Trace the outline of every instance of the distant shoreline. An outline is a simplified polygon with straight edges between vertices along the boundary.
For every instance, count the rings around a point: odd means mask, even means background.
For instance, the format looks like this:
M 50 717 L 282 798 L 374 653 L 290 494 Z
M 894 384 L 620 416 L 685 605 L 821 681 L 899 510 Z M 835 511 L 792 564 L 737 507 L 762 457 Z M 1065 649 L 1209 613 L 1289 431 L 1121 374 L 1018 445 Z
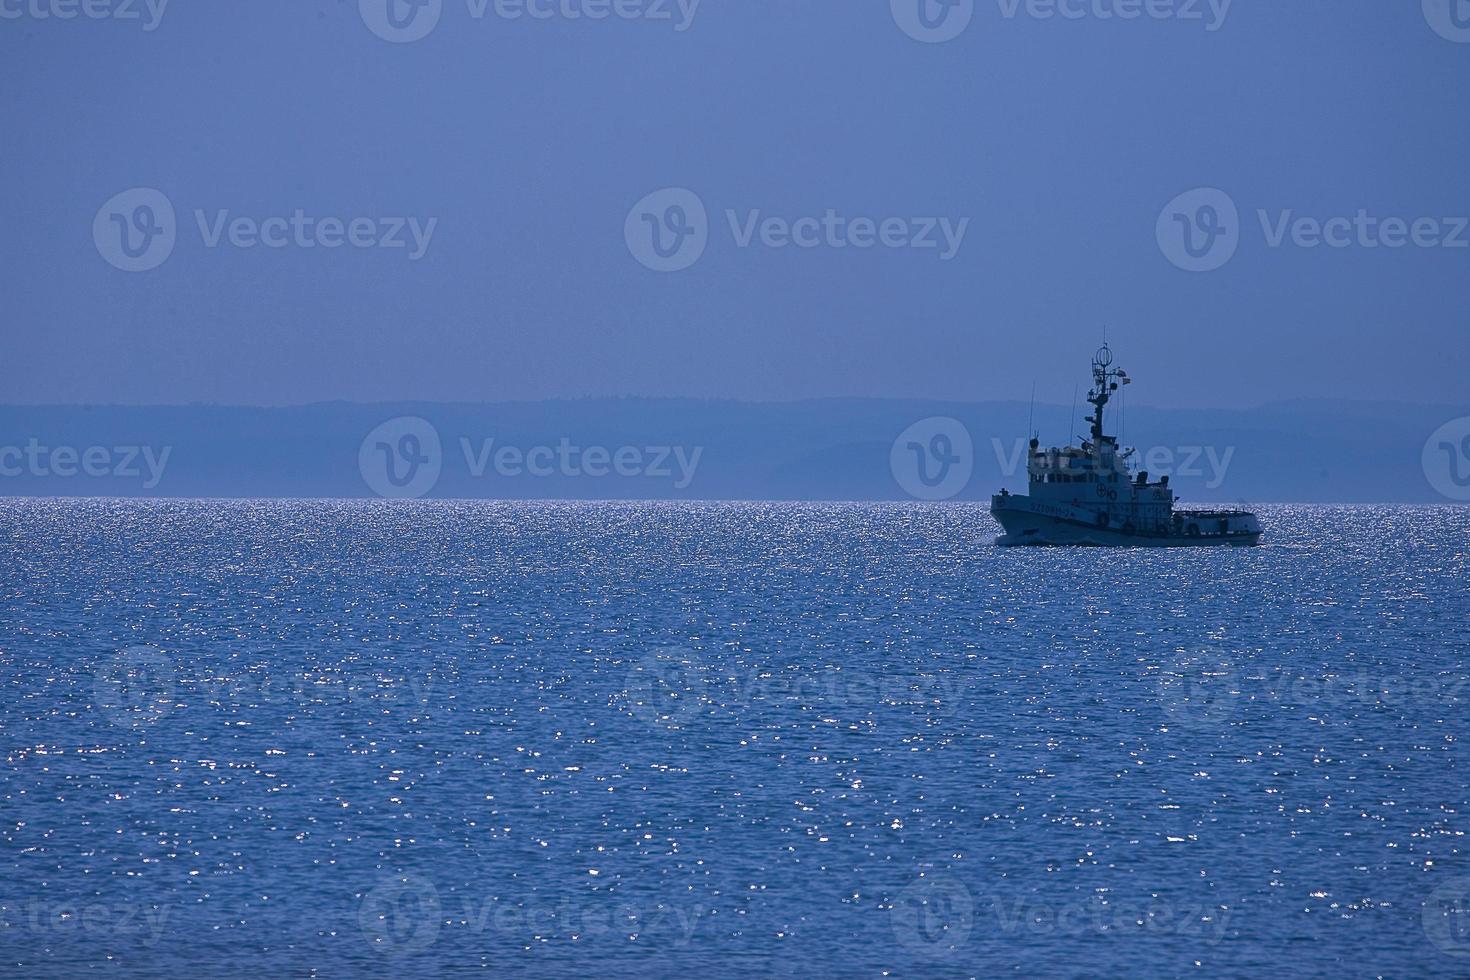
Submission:
M 894 501 L 914 499 L 894 475 L 890 455 L 901 432 L 925 418 L 956 418 L 971 438 L 966 460 L 972 471 L 954 501 L 985 501 L 1004 486 L 1017 491 L 1026 484 L 1022 452 L 1031 405 L 1012 401 L 977 402 L 871 399 L 819 399 L 791 402 L 624 398 L 589 398 L 496 404 L 327 402 L 287 408 L 208 406 L 0 406 L 0 496 L 313 499 L 425 496 L 437 499 L 571 500 Z M 1465 409 L 1392 403 L 1297 400 L 1243 410 L 1127 408 L 1123 442 L 1138 447 L 1138 461 L 1155 475 L 1172 474 L 1171 484 L 1186 503 L 1452 503 L 1426 475 L 1426 439 Z M 1062 445 L 1074 431 L 1068 406 L 1036 405 L 1034 417 L 1043 444 Z M 391 457 L 400 472 L 382 470 Z

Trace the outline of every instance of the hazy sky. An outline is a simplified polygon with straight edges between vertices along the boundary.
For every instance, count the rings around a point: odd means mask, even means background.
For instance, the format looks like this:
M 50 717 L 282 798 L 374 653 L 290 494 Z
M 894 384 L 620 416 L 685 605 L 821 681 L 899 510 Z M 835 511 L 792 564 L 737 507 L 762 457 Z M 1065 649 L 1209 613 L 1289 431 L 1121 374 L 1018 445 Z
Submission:
M 487 400 L 617 394 L 785 399 L 833 395 L 1028 398 L 1067 402 L 1105 323 L 1139 401 L 1168 406 L 1240 406 L 1287 398 L 1337 395 L 1458 404 L 1470 396 L 1470 125 L 1470 1 L 1394 0 L 1065 0 L 1064 5 L 977 0 L 948 11 L 935 0 L 800 0 L 578 0 L 361 0 L 260 0 L 232 3 L 84 0 L 0 0 L 1 402 L 296 403 L 320 400 Z

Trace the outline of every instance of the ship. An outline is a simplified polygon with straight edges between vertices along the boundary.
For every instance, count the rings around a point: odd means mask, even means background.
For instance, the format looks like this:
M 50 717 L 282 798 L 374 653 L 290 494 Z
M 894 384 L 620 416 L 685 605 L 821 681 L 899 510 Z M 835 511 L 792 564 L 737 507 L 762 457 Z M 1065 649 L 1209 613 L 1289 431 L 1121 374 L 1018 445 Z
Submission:
M 1264 533 L 1256 514 L 1242 509 L 1176 509 L 1177 500 L 1166 474 L 1151 482 L 1149 472 L 1135 469 L 1133 449 L 1121 448 L 1116 437 L 1104 433 L 1104 411 L 1113 396 L 1132 381 L 1126 372 L 1113 366 L 1114 354 L 1105 342 L 1091 362 L 1093 383 L 1087 398 L 1094 411 L 1084 419 L 1090 424 L 1090 438 L 1063 448 L 1043 448 L 1034 433 L 1030 439 L 1027 460 L 1029 494 L 1011 494 L 1007 488 L 992 497 L 991 512 L 1005 532 L 995 542 L 1001 546 L 1078 546 L 1157 547 L 1259 546 Z

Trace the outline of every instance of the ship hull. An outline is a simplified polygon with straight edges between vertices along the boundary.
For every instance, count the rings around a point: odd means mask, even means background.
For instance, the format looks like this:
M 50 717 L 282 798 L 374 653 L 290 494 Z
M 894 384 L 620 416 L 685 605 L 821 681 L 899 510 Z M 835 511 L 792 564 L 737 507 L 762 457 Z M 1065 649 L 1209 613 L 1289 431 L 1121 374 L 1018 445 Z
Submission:
M 1248 526 L 1221 533 L 1136 533 L 1113 527 L 1100 527 L 1096 520 L 1038 512 L 1026 504 L 1027 498 L 1012 496 L 1004 503 L 998 500 L 992 507 L 992 514 L 1006 532 L 994 542 L 1003 547 L 1091 546 L 1098 547 L 1252 547 L 1261 544 L 1262 534 L 1252 515 Z

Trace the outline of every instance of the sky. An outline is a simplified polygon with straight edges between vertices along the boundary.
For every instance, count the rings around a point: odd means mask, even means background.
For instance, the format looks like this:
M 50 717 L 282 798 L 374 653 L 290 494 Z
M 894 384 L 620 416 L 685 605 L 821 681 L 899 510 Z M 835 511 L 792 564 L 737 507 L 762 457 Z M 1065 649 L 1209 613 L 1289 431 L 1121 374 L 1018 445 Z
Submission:
M 286 0 L 221 3 L 98 0 L 0 0 L 0 358 L 0 402 L 289 405 L 322 401 L 489 401 L 617 395 L 785 400 L 837 396 L 977 400 L 1030 398 L 1067 403 L 1104 331 L 1135 381 L 1130 399 L 1164 407 L 1246 407 L 1286 399 L 1343 397 L 1457 405 L 1470 397 L 1470 181 L 1470 2 L 1461 0 L 722 0 Z

